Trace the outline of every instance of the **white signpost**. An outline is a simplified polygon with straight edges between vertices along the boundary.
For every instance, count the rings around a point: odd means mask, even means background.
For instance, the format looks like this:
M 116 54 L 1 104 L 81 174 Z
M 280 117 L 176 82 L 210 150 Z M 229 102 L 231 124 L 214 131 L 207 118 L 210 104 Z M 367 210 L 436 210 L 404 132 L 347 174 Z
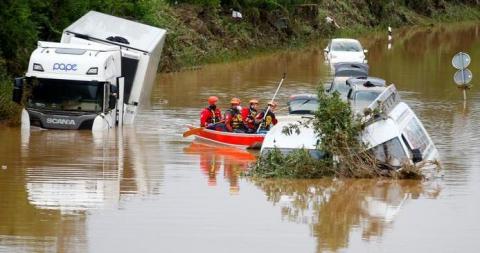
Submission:
M 457 69 L 458 70 L 454 75 L 454 81 L 458 86 L 460 88 L 463 90 L 463 96 L 465 101 L 466 99 L 466 91 L 469 87 L 469 83 L 470 83 L 473 77 L 473 76 L 472 72 L 468 69 L 467 68 L 470 64 L 471 63 L 471 59 L 469 55 L 468 54 L 463 52 L 459 52 L 453 57 L 452 62 L 453 67 Z

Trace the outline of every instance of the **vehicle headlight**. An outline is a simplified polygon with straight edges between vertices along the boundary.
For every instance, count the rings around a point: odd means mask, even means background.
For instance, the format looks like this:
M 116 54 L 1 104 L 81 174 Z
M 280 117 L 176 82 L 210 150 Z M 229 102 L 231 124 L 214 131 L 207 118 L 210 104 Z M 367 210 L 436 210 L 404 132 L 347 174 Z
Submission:
M 33 65 L 33 70 L 38 71 L 39 71 L 43 72 L 44 70 L 41 64 L 35 63 Z
M 88 75 L 97 75 L 98 73 L 98 68 L 96 67 L 92 67 L 85 73 Z

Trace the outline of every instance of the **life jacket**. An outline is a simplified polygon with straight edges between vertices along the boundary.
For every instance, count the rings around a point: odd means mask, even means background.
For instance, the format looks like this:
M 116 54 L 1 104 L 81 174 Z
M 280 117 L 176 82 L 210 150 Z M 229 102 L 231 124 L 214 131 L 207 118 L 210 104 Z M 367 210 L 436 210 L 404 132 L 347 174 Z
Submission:
M 261 130 L 270 130 L 271 126 L 276 125 L 278 121 L 277 120 L 274 113 L 273 112 L 269 110 L 261 125 Z M 265 112 L 260 112 L 262 113 L 259 113 L 257 118 L 263 119 Z
M 257 117 L 258 113 L 257 111 L 252 109 L 249 107 L 247 108 L 243 108 L 242 111 L 242 118 L 245 125 L 246 126 L 250 129 L 254 129 L 256 128 L 255 121 L 256 117 Z
M 231 108 L 226 111 L 225 120 L 226 118 L 226 124 L 228 124 L 231 128 L 233 130 L 237 129 L 242 128 L 244 127 L 241 113 L 238 110 L 232 109 Z

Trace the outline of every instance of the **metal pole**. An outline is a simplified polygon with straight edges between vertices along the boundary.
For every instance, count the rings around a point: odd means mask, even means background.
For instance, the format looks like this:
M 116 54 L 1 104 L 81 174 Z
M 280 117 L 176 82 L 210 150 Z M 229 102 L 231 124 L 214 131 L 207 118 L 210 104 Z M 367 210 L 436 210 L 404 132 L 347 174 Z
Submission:
M 277 94 L 279 90 L 282 85 L 286 75 L 286 73 L 284 73 L 282 78 L 274 94 L 274 95 L 271 100 L 270 103 L 273 103 Z M 259 125 L 256 132 L 258 133 L 260 130 L 262 125 L 266 118 L 268 113 L 270 110 L 271 106 L 269 104 L 267 108 L 267 109 L 264 114 L 262 121 Z

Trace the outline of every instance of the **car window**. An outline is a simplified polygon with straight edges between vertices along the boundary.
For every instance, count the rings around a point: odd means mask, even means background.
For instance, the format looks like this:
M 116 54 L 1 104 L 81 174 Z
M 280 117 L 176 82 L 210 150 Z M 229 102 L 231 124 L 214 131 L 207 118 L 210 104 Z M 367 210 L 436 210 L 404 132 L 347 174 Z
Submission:
M 355 41 L 333 41 L 331 45 L 331 50 L 334 51 L 356 52 L 361 52 L 362 50 L 362 48 L 359 42 Z
M 370 105 L 380 94 L 380 91 L 357 91 L 355 95 L 355 101 L 358 105 L 358 103 L 366 104 L 366 106 Z

